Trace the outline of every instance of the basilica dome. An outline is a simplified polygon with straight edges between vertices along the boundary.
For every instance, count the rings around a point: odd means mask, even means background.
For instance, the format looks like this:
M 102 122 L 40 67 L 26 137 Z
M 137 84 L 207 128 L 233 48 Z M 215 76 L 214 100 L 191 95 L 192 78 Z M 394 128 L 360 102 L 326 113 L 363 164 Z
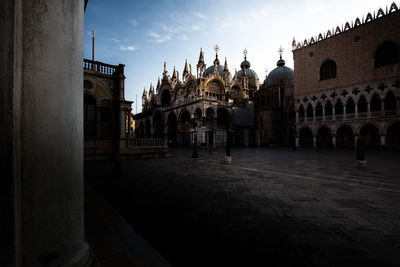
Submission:
M 281 58 L 280 58 L 277 63 L 277 67 L 271 71 L 268 75 L 266 79 L 266 85 L 269 86 L 274 86 L 282 84 L 286 84 L 290 83 L 293 84 L 293 79 L 294 71 L 290 68 L 285 66 L 285 61 Z
M 240 67 L 242 68 L 237 73 L 237 78 L 239 79 L 241 78 L 243 74 L 243 70 L 245 70 L 247 75 L 249 79 L 249 89 L 256 90 L 258 90 L 259 86 L 259 78 L 255 71 L 254 71 L 251 69 L 250 68 L 251 65 L 249 61 L 248 62 L 245 56 L 245 60 L 241 63 Z
M 205 72 L 205 76 L 207 77 L 208 75 L 213 73 L 215 68 L 215 66 L 213 65 L 209 67 L 208 67 Z M 221 76 L 223 73 L 224 68 L 223 66 L 218 64 L 219 65 L 215 65 L 217 66 L 217 70 Z

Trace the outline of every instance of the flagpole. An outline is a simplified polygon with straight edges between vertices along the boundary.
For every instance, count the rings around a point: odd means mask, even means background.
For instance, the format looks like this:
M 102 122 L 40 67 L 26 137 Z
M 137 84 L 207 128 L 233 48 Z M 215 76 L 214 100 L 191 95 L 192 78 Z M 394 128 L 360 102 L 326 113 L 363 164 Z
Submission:
M 92 65 L 92 69 L 93 71 L 95 67 L 94 66 L 94 57 L 95 41 L 95 32 L 96 31 L 92 30 L 92 62 L 93 60 Z

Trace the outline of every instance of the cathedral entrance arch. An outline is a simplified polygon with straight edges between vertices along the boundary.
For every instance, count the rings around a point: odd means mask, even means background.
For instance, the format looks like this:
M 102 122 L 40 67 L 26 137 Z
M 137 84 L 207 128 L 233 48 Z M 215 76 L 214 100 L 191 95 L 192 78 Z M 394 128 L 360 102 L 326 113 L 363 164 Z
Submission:
M 173 146 L 175 146 L 177 143 L 177 120 L 176 116 L 174 112 L 170 112 L 168 116 L 167 123 L 168 131 L 167 136 L 168 134 L 168 145 Z
M 368 148 L 379 148 L 380 142 L 379 131 L 377 127 L 375 125 L 371 124 L 365 124 L 360 130 L 360 134 L 359 138 L 364 142 L 364 144 L 368 146 Z
M 185 110 L 181 113 L 178 125 L 180 144 L 185 145 L 190 145 L 190 127 L 191 129 L 190 120 L 190 113 L 186 110 Z
M 331 147 L 332 145 L 332 138 L 331 131 L 325 126 L 323 126 L 318 130 L 317 135 L 317 146 L 320 147 Z
M 394 123 L 388 127 L 386 135 L 386 147 L 400 149 L 400 122 L 396 122 Z
M 312 147 L 313 145 L 313 139 L 311 130 L 307 127 L 304 127 L 300 129 L 299 134 L 300 134 L 299 143 L 301 147 Z
M 336 141 L 337 147 L 346 148 L 352 148 L 354 145 L 353 130 L 347 125 L 342 125 L 337 131 Z
M 161 111 L 157 111 L 153 116 L 153 136 L 157 138 L 163 138 L 164 132 L 164 126 L 163 121 L 164 123 L 163 115 Z

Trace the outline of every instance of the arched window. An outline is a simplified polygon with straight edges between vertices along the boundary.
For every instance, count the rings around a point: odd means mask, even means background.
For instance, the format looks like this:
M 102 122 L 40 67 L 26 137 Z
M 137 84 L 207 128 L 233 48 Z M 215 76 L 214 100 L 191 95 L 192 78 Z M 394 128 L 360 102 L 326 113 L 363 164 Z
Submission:
M 316 107 L 315 112 L 316 117 L 321 117 L 323 115 L 323 111 L 322 106 L 320 102 L 319 101 Z
M 366 113 L 368 110 L 368 105 L 365 97 L 363 96 L 361 96 L 358 102 L 358 113 Z
M 343 114 L 343 105 L 341 100 L 339 99 L 338 99 L 335 105 L 335 115 L 339 115 Z
M 371 100 L 370 105 L 370 111 L 373 112 L 380 111 L 381 109 L 381 101 L 378 95 L 376 94 L 374 94 Z
M 310 103 L 307 108 L 306 113 L 307 118 L 313 118 L 313 109 Z
M 303 105 L 300 105 L 298 112 L 299 116 L 298 114 L 299 118 L 304 118 L 304 115 L 305 111 L 303 107 Z
M 333 110 L 331 102 L 328 100 L 325 106 L 325 115 L 328 116 L 332 115 L 332 108 Z
M 386 96 L 384 100 L 384 109 L 387 110 L 395 110 L 396 108 L 396 100 L 394 94 L 390 91 L 389 91 Z
M 332 60 L 327 60 L 321 65 L 320 72 L 320 81 L 329 79 L 337 77 L 337 68 L 336 63 Z
M 392 42 L 385 42 L 376 49 L 374 56 L 374 67 L 379 67 L 393 64 L 399 62 L 399 47 L 396 43 Z
M 349 97 L 346 103 L 346 114 L 351 114 L 355 113 L 355 104 L 352 98 L 350 97 Z

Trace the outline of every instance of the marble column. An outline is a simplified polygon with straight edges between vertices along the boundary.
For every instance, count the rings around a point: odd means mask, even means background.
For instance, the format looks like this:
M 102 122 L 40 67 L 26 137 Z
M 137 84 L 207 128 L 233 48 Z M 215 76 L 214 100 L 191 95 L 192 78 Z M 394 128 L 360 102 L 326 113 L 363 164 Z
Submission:
M 59 1 L 49 0 L 36 1 L 25 0 L 5 0 L 0 2 L 0 27 L 4 29 L 0 51 L 2 65 L 8 68 L 0 67 L 0 76 L 5 89 L 0 96 L 0 108 L 7 108 L 7 113 L 2 112 L 2 130 L 1 141 L 5 140 L 7 155 L 2 152 L 0 162 L 8 164 L 5 174 L 1 179 L 6 181 L 7 192 L 12 194 L 0 207 L 6 206 L 8 212 L 4 214 L 1 208 L 0 221 L 6 217 L 8 230 L 6 238 L 1 227 L 1 245 L 5 245 L 6 250 L 5 266 L 39 267 L 46 266 L 81 267 L 91 264 L 90 249 L 84 240 L 83 157 L 83 51 L 84 0 Z
M 313 136 L 313 148 L 316 148 L 317 146 L 317 137 L 315 136 Z

